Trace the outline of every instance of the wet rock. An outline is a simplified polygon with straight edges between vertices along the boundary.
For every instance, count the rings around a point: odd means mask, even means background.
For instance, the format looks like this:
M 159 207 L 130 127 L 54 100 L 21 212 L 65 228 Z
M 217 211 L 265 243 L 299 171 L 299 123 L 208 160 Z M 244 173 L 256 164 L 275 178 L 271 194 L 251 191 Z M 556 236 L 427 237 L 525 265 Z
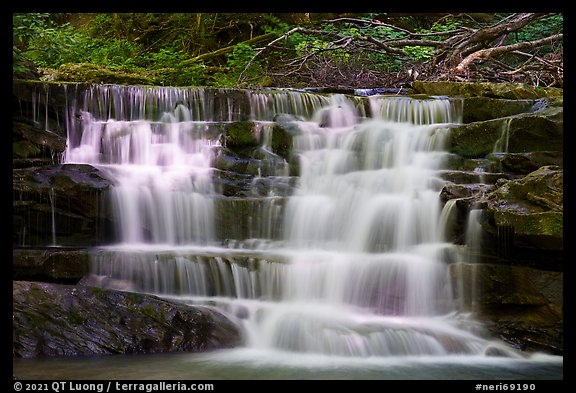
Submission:
M 16 281 L 13 284 L 13 356 L 24 358 L 58 356 L 176 352 L 199 352 L 234 347 L 243 343 L 242 331 L 236 323 L 217 311 L 208 307 L 192 306 L 167 301 L 155 296 L 83 286 L 73 286 Z
M 563 151 L 563 107 L 553 107 L 534 113 L 526 113 L 509 117 L 471 123 L 454 128 L 451 133 L 449 152 L 466 157 L 482 157 L 494 152 L 498 142 L 502 144 L 506 151 L 513 153 L 540 151 Z
M 97 169 L 89 165 L 72 164 L 56 165 L 13 169 L 13 243 L 20 245 L 54 245 L 54 239 L 58 245 L 81 246 L 92 245 L 106 239 L 106 230 L 111 224 L 111 217 L 107 216 L 108 212 L 103 203 L 106 191 L 111 187 L 110 181 L 103 177 Z
M 52 81 L 63 82 L 101 83 L 114 84 L 131 84 L 140 85 L 153 84 L 153 80 L 148 76 L 141 74 L 122 72 L 116 70 L 112 71 L 104 67 L 89 63 L 65 63 L 60 66 L 51 77 Z
M 563 248 L 563 172 L 559 166 L 545 166 L 517 180 L 501 180 L 496 184 L 496 188 L 487 195 L 486 218 L 483 224 L 485 230 L 493 234 L 498 234 L 500 228 L 508 228 L 512 231 L 513 243 L 516 247 L 523 247 L 554 250 Z
M 563 151 L 558 151 L 554 152 L 548 151 L 533 151 L 535 152 L 519 153 L 511 153 L 503 154 L 499 160 L 501 167 L 501 169 L 507 173 L 517 175 L 526 175 L 538 169 L 543 166 L 550 166 L 550 165 L 562 167 L 563 165 Z
M 52 247 L 35 249 L 29 248 L 19 248 L 13 249 L 12 268 L 13 276 L 13 280 L 41 281 L 59 283 L 74 284 L 81 280 L 90 270 L 90 254 L 87 250 Z
M 463 123 L 469 123 L 483 121 L 515 115 L 528 112 L 532 112 L 537 105 L 537 100 L 515 100 L 484 97 L 468 97 L 463 99 Z
M 551 87 L 540 87 L 516 83 L 471 82 L 461 82 L 439 81 L 432 82 L 424 81 L 414 81 L 413 86 L 413 92 L 431 95 L 472 97 L 474 96 L 500 98 L 507 99 L 535 99 L 545 97 L 553 97 L 563 95 L 563 89 Z
M 244 121 L 242 122 L 233 122 L 225 127 L 225 134 L 223 137 L 222 144 L 230 149 L 249 147 L 254 147 L 259 145 L 259 141 L 256 135 L 256 123 L 248 121 Z
M 12 126 L 13 144 L 13 158 L 20 159 L 43 158 L 55 161 L 64 151 L 66 147 L 66 139 L 50 131 L 47 131 L 27 122 L 15 121 Z
M 521 266 L 509 266 L 484 263 L 480 264 L 458 263 L 450 266 L 457 300 L 476 316 L 494 336 L 500 337 L 522 351 L 543 351 L 547 353 L 563 354 L 563 273 Z

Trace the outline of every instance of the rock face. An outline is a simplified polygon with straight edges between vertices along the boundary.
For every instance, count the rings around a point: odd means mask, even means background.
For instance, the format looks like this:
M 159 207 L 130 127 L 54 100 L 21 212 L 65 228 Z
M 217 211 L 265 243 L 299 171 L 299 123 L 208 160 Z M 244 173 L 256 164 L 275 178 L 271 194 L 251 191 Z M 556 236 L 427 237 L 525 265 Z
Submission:
M 563 250 L 563 170 L 557 166 L 544 166 L 517 180 L 503 180 L 496 183 L 497 188 L 487 195 L 487 199 L 485 213 L 486 221 L 484 225 L 486 230 L 492 232 L 499 227 L 508 227 L 514 234 L 513 244 L 518 247 L 531 248 L 542 250 Z
M 512 266 L 482 263 L 475 264 L 461 263 L 450 266 L 456 284 L 456 295 L 469 311 L 474 313 L 491 334 L 504 340 L 519 350 L 528 351 L 539 351 L 561 355 L 563 351 L 563 287 L 562 272 L 549 271 L 521 266 Z
M 85 286 L 71 286 L 20 281 L 13 281 L 13 356 L 25 358 L 45 356 L 57 356 L 175 352 L 197 352 L 237 346 L 243 341 L 242 333 L 238 326 L 227 317 L 215 310 L 205 307 L 192 307 L 163 300 L 154 296 L 109 290 Z
M 475 82 L 437 82 L 415 81 L 413 84 L 413 92 L 418 93 L 432 95 L 461 96 L 464 97 L 488 97 L 510 99 L 516 100 L 521 99 L 535 99 L 545 97 L 563 96 L 563 89 L 559 88 L 550 88 L 530 86 L 525 84 L 507 83 Z
M 430 94 L 463 96 L 465 124 L 452 129 L 450 151 L 456 155 L 443 177 L 448 180 L 441 193 L 442 202 L 455 204 L 455 223 L 448 238 L 458 244 L 466 244 L 470 250 L 466 260 L 451 266 L 456 297 L 495 335 L 521 350 L 563 354 L 563 344 L 563 111 L 561 89 L 539 89 L 508 84 L 494 84 L 414 83 L 418 91 Z M 481 212 L 478 218 L 477 246 L 472 248 L 465 237 L 473 209 Z
M 469 158 L 486 156 L 495 150 L 504 151 L 511 153 L 541 151 L 562 151 L 563 119 L 563 108 L 554 107 L 531 113 L 526 113 L 500 118 L 470 123 L 455 129 L 451 135 L 451 152 Z
M 35 281 L 68 284 L 76 284 L 86 275 L 90 273 L 90 253 L 84 249 L 58 248 L 60 247 L 50 248 L 33 249 L 28 247 L 23 249 L 18 248 L 14 249 L 12 262 L 13 270 L 13 280 L 20 281 Z
M 13 203 L 13 243 L 20 245 L 48 245 L 56 242 L 70 246 L 89 246 L 105 241 L 109 220 L 104 202 L 104 193 L 111 185 L 110 181 L 102 177 L 97 169 L 89 165 L 73 164 L 56 164 L 13 169 L 13 190 L 15 197 Z

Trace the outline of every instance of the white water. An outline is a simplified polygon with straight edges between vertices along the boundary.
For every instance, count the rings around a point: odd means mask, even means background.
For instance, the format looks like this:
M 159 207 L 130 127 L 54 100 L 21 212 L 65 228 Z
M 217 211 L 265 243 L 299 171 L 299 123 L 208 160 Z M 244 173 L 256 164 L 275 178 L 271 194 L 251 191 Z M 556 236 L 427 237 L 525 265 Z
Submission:
M 215 198 L 219 198 L 211 181 L 213 152 L 219 138 L 208 131 L 211 122 L 236 120 L 237 112 L 232 102 L 227 102 L 228 111 L 217 111 L 202 90 L 129 88 L 128 95 L 118 87 L 93 88 L 80 125 L 70 137 L 65 162 L 91 163 L 106 172 L 116 182 L 110 197 L 119 221 L 118 242 L 96 254 L 93 271 L 111 287 L 154 293 L 180 301 L 216 306 L 238 320 L 246 331 L 246 348 L 267 352 L 274 360 L 292 354 L 314 354 L 362 359 L 399 357 L 465 355 L 482 358 L 490 350 L 512 357 L 520 356 L 500 342 L 475 335 L 455 303 L 446 259 L 456 249 L 443 239 L 444 227 L 439 195 L 443 182 L 439 176 L 446 154 L 444 150 L 451 126 L 461 121 L 457 102 L 446 99 L 419 100 L 406 98 L 370 97 L 371 119 L 353 100 L 341 95 L 327 97 L 295 92 L 249 94 L 252 120 L 271 122 L 276 114 L 289 114 L 300 130 L 293 147 L 300 160 L 300 175 L 296 192 L 289 197 L 282 211 L 282 243 L 259 242 L 267 247 L 242 250 L 225 248 L 215 234 Z
M 193 113 L 197 111 L 176 103 L 171 112 L 168 108 L 154 121 L 129 113 L 135 120 L 120 120 L 109 118 L 100 120 L 94 117 L 92 107 L 83 112 L 82 131 L 77 147 L 69 143 L 65 156 L 65 162 L 94 164 L 106 173 L 115 183 L 111 196 L 114 211 L 119 217 L 118 239 L 120 243 L 135 244 L 145 243 L 175 245 L 180 244 L 206 244 L 214 239 L 212 196 L 214 192 L 211 176 L 212 147 L 219 143 L 215 140 L 208 139 L 203 135 L 207 125 L 192 120 Z M 113 103 L 124 110 L 125 105 L 119 97 Z

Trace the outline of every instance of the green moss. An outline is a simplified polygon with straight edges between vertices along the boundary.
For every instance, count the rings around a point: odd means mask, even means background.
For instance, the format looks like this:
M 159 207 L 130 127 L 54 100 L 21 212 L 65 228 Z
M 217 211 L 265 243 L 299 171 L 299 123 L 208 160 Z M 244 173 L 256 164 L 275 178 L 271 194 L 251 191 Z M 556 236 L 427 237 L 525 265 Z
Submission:
M 143 299 L 144 301 L 144 297 L 142 294 L 131 292 L 129 292 L 125 294 L 125 295 L 128 300 L 134 303 L 142 303 Z
M 461 96 L 466 97 L 487 97 L 511 99 L 533 99 L 545 97 L 553 97 L 563 95 L 563 89 L 551 87 L 536 87 L 524 84 L 502 82 L 504 83 L 482 82 L 459 82 L 439 81 L 435 82 L 419 81 L 413 82 L 413 92 L 434 95 Z
M 239 147 L 251 147 L 258 146 L 259 142 L 255 134 L 255 124 L 250 121 L 238 121 L 230 124 L 226 126 L 225 131 L 224 140 L 224 144 L 228 147 L 232 148 Z
M 124 72 L 116 70 L 110 70 L 104 67 L 89 63 L 65 63 L 58 68 L 56 77 L 58 81 L 73 82 L 96 83 L 126 84 L 143 85 L 148 85 L 153 84 L 148 76 L 140 74 Z
M 40 155 L 41 151 L 37 146 L 28 141 L 18 141 L 13 143 L 13 156 L 17 158 L 27 158 L 36 157 Z
M 44 325 L 46 321 L 41 315 L 30 313 L 28 313 L 28 320 L 30 324 L 31 325 L 35 327 L 40 327 Z
M 292 135 L 283 127 L 285 126 L 276 125 L 273 127 L 271 145 L 273 152 L 286 159 L 290 158 L 293 141 L 292 140 Z
M 76 325 L 80 325 L 84 323 L 85 319 L 79 315 L 74 313 L 69 313 L 66 318 L 69 323 Z
M 494 148 L 494 144 L 501 135 L 501 119 L 493 120 L 477 122 L 472 123 L 455 128 L 451 131 L 450 138 L 450 152 L 466 158 L 474 158 L 483 157 L 492 152 Z
M 93 294 L 99 298 L 101 298 L 105 297 L 105 293 L 103 289 L 98 287 L 91 287 L 90 290 L 92 293 Z
M 146 304 L 141 308 L 144 313 L 148 315 L 154 315 L 155 313 L 155 311 L 152 305 L 150 304 Z
M 69 176 L 62 174 L 55 174 L 49 177 L 49 183 L 54 187 L 65 189 L 69 188 L 74 187 L 76 183 Z
M 546 235 L 561 238 L 563 237 L 563 214 L 560 212 L 547 212 L 528 214 L 517 214 L 509 212 L 495 212 L 494 217 L 498 226 L 513 226 L 515 234 L 524 235 Z

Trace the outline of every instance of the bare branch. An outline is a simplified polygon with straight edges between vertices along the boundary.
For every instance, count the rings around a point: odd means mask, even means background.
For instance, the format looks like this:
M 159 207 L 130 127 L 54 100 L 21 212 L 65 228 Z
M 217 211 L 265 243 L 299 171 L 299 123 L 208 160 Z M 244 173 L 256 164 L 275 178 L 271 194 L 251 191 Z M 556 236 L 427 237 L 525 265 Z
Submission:
M 518 43 L 509 45 L 490 48 L 477 51 L 469 55 L 465 58 L 452 70 L 457 73 L 463 73 L 473 61 L 519 50 L 537 47 L 549 44 L 556 41 L 561 41 L 563 38 L 563 34 L 558 34 L 538 40 Z
M 366 28 L 367 27 L 374 26 L 382 26 L 390 28 L 404 33 L 410 36 L 414 37 L 435 36 L 439 36 L 452 35 L 462 31 L 467 30 L 467 28 L 461 27 L 455 30 L 435 32 L 415 33 L 403 28 L 390 24 L 385 23 L 375 19 L 371 20 L 366 20 L 355 18 L 342 17 L 344 18 L 340 18 L 329 20 L 324 21 L 326 22 L 333 23 L 346 21 L 350 22 L 367 24 Z
M 239 75 L 237 79 L 238 82 L 243 80 L 243 76 L 246 71 L 251 65 L 256 58 L 262 54 L 265 50 L 269 49 L 275 45 L 278 42 L 284 39 L 293 34 L 298 32 L 308 34 L 319 35 L 323 35 L 335 37 L 340 39 L 344 37 L 336 33 L 329 32 L 320 30 L 315 30 L 305 29 L 300 27 L 296 27 L 283 34 L 283 35 L 270 42 L 265 46 L 258 49 L 254 55 L 248 62 L 242 71 Z
M 552 68 L 557 68 L 562 69 L 561 65 L 553 64 L 553 63 L 532 54 L 527 53 L 520 51 L 515 51 L 511 52 L 513 53 L 529 57 L 531 58 L 529 60 L 533 59 L 543 64 Z
M 371 20 L 366 20 L 354 18 L 342 17 L 344 18 L 339 18 L 325 21 L 328 22 L 333 23 L 345 21 L 357 23 L 362 23 L 375 26 L 383 26 L 391 28 L 395 30 L 403 32 L 407 34 L 411 35 L 415 34 L 407 30 L 394 25 L 384 23 L 375 19 Z

